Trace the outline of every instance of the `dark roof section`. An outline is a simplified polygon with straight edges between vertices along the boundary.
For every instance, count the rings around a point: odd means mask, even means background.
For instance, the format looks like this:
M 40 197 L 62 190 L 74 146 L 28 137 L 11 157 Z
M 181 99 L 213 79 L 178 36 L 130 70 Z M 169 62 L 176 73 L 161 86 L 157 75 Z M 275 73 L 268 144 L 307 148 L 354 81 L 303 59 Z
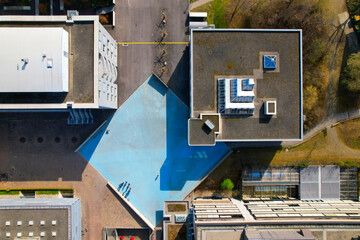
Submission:
M 220 127 L 219 124 L 219 115 L 202 115 L 202 118 L 196 119 L 189 119 L 189 144 L 192 145 L 200 145 L 204 144 L 209 145 L 214 145 L 215 143 L 215 136 L 216 132 L 218 132 Z M 209 119 L 213 125 L 214 123 L 214 129 L 210 129 L 205 123 Z
M 192 118 L 198 118 L 201 113 L 217 113 L 217 78 L 227 76 L 255 76 L 255 112 L 253 116 L 247 117 L 222 117 L 220 121 L 221 133 L 217 135 L 216 140 L 241 141 L 251 140 L 255 141 L 274 140 L 293 140 L 302 138 L 302 83 L 301 30 L 251 30 L 239 29 L 230 30 L 220 29 L 205 30 L 193 29 L 191 39 L 191 82 L 192 86 L 191 93 L 191 110 Z M 277 100 L 277 114 L 272 117 L 264 116 L 263 102 L 267 100 Z M 275 70 L 263 69 L 263 55 L 277 55 L 276 62 L 277 67 Z M 189 137 L 194 136 L 198 130 L 190 127 Z M 205 135 L 203 143 L 207 144 L 209 138 Z
M 94 21 L 83 21 L 79 22 L 75 21 L 73 24 L 69 24 L 57 22 L 53 23 L 43 22 L 35 22 L 31 23 L 27 22 L 5 22 L 0 22 L 0 27 L 63 27 L 69 34 L 69 75 L 69 93 L 0 93 L 0 103 L 6 104 L 17 103 L 64 103 L 68 102 L 81 103 L 94 103 Z

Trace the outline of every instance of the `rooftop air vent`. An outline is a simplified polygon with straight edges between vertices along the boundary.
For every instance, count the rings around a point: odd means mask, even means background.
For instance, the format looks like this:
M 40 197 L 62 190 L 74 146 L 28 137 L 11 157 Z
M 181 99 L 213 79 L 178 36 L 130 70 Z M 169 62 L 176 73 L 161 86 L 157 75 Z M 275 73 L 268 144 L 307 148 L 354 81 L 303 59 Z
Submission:
M 53 59 L 52 58 L 48 58 L 47 61 L 47 68 L 53 68 Z
M 267 115 L 276 115 L 276 101 L 266 101 L 264 105 L 264 114 Z
M 205 125 L 211 130 L 212 130 L 216 127 L 215 126 L 209 119 L 205 121 Z

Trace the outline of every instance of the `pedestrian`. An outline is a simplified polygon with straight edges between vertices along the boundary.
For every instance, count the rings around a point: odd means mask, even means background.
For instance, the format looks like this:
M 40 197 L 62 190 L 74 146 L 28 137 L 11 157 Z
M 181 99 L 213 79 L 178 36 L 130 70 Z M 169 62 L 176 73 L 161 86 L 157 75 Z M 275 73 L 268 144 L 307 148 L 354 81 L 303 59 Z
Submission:
M 124 184 L 124 183 L 125 182 L 120 183 L 117 189 L 119 192 L 121 188 Z

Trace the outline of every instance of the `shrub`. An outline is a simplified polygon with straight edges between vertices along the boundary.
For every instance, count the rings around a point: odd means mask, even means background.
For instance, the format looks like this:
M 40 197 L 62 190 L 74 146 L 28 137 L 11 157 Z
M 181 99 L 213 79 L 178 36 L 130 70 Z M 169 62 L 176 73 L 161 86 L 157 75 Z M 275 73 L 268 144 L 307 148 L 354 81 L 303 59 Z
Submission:
M 345 165 L 346 164 L 342 161 L 338 161 L 340 162 L 337 162 L 337 165 L 341 167 L 344 167 Z
M 304 60 L 305 62 L 314 66 L 317 66 L 325 56 L 327 51 L 326 43 L 321 38 L 317 38 L 313 40 L 312 40 L 310 44 L 306 47 L 305 52 L 306 56 L 305 54 Z
M 311 85 L 308 85 L 304 90 L 304 110 L 305 114 L 313 108 L 318 101 L 318 92 L 317 88 Z
M 221 184 L 221 189 L 223 190 L 227 189 L 228 190 L 232 190 L 234 188 L 234 184 L 231 180 L 231 179 L 228 178 L 224 180 Z
M 309 166 L 309 164 L 304 162 L 300 162 L 299 161 L 298 166 L 301 167 L 305 168 Z
M 360 80 L 359 76 L 360 68 L 360 52 L 358 52 L 350 55 L 350 57 L 348 58 L 346 67 L 344 69 L 342 79 L 342 83 L 346 89 L 352 92 L 360 92 Z
M 348 167 L 347 168 L 349 167 L 356 166 L 358 165 L 357 162 L 353 161 L 351 161 L 347 160 L 346 162 L 345 160 L 344 167 Z

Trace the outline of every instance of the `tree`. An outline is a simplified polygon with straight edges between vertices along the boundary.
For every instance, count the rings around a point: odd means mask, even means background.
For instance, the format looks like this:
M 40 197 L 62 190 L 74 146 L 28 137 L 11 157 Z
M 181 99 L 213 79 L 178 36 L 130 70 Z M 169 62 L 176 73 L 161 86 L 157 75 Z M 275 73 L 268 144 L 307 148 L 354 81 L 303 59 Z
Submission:
M 342 83 L 345 87 L 348 90 L 355 93 L 360 92 L 360 74 L 359 76 L 360 70 L 360 52 L 358 52 L 350 55 L 350 57 L 348 58 L 346 67 L 345 67 L 343 72 Z
M 304 90 L 304 112 L 306 113 L 312 109 L 314 107 L 318 100 L 318 92 L 317 88 L 312 85 L 308 85 Z
M 234 185 L 232 181 L 230 181 L 232 180 L 228 178 L 224 180 L 221 184 L 221 189 L 223 190 L 227 189 L 228 190 L 232 190 L 234 187 Z
M 319 64 L 326 54 L 326 43 L 321 38 L 317 38 L 313 40 L 312 41 L 309 45 L 305 50 L 305 56 L 304 58 L 305 62 L 310 64 L 314 66 L 316 66 Z

